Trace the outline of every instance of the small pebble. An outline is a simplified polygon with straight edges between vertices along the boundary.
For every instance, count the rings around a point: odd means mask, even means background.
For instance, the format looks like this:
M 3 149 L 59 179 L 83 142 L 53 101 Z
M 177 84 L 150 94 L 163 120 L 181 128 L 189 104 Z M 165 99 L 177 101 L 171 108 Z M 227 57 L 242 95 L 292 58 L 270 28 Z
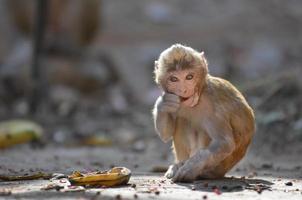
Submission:
M 229 187 L 225 185 L 223 186 L 222 187 L 223 190 L 227 190 L 228 188 Z
M 213 188 L 213 192 L 218 195 L 221 195 L 221 191 L 217 188 L 215 188 L 214 190 Z

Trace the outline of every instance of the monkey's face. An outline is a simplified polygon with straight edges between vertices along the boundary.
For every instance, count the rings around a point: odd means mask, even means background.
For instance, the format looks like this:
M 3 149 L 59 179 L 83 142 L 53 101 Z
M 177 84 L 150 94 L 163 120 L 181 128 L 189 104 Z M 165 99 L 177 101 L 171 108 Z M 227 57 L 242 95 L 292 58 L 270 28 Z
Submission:
M 200 79 L 200 75 L 197 70 L 193 69 L 186 69 L 184 70 L 179 70 L 173 71 L 168 73 L 166 80 L 166 88 L 167 92 L 172 93 L 180 97 L 180 100 L 182 105 L 191 107 L 195 106 L 198 102 L 199 97 L 198 90 L 198 84 Z

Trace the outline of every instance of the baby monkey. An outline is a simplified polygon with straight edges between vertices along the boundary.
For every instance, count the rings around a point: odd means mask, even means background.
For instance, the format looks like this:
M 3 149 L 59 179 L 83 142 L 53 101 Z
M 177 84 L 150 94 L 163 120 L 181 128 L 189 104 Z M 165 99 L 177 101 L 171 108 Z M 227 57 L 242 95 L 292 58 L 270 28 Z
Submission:
M 155 81 L 164 92 L 156 101 L 153 112 L 155 130 L 163 141 L 167 142 L 172 139 L 175 158 L 175 164 L 170 166 L 165 176 L 171 179 L 175 182 L 190 182 L 202 178 L 221 178 L 237 163 L 243 158 L 250 143 L 255 130 L 255 121 L 253 111 L 239 91 L 229 82 L 223 79 L 211 76 L 208 72 L 208 64 L 203 52 L 199 52 L 189 47 L 179 44 L 175 44 L 161 53 L 157 61 L 155 61 Z

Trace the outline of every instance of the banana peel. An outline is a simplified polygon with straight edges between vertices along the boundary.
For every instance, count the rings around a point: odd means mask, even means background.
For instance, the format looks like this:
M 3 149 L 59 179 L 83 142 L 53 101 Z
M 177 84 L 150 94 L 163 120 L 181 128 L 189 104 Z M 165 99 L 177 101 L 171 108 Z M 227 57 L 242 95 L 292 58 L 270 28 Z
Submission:
M 100 187 L 104 186 L 109 187 L 118 186 L 127 184 L 129 180 L 131 175 L 131 171 L 127 168 L 123 167 L 115 167 L 110 170 L 100 172 L 96 172 L 88 173 L 84 174 L 78 171 L 73 172 L 68 178 L 71 184 L 74 185 L 79 186 Z
M 41 138 L 43 130 L 42 129 L 39 125 L 33 122 L 25 120 L 8 120 L 10 121 L 5 121 L 0 123 L 0 150 L 1 148 L 5 148 L 19 144 L 29 142 Z

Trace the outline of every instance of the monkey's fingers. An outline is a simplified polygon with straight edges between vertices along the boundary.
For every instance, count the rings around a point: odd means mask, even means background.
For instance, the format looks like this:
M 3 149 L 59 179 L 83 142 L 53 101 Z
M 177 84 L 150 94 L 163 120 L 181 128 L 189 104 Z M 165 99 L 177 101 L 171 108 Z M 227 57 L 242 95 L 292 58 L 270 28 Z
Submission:
M 164 97 L 163 95 L 163 100 L 166 101 L 171 101 L 176 103 L 180 103 L 180 100 L 179 96 L 178 96 L 174 94 L 169 93 L 165 93 Z
M 169 106 L 177 108 L 181 106 L 180 105 L 179 103 L 171 102 L 165 102 L 164 101 L 163 106 Z
M 176 112 L 178 110 L 179 106 L 179 105 L 172 103 L 164 103 L 161 108 L 160 110 L 164 112 Z
M 173 175 L 172 181 L 175 182 L 181 182 L 183 175 L 184 177 L 184 173 L 182 169 L 182 168 L 183 167 L 179 168 L 174 176 Z
M 193 174 L 190 170 L 185 167 L 181 167 L 177 172 L 173 178 L 172 179 L 173 182 L 190 182 L 194 181 L 194 177 L 195 178 Z
M 176 110 L 178 109 L 172 106 L 164 106 L 161 110 L 162 112 L 166 112 L 171 113 L 178 111 Z
M 179 168 L 177 164 L 173 164 L 175 165 L 170 165 L 169 168 L 165 174 L 165 177 L 169 179 L 173 178 L 176 173 L 178 169 Z
M 173 177 L 175 173 L 173 170 L 169 169 L 165 174 L 165 177 L 169 179 L 173 178 Z

